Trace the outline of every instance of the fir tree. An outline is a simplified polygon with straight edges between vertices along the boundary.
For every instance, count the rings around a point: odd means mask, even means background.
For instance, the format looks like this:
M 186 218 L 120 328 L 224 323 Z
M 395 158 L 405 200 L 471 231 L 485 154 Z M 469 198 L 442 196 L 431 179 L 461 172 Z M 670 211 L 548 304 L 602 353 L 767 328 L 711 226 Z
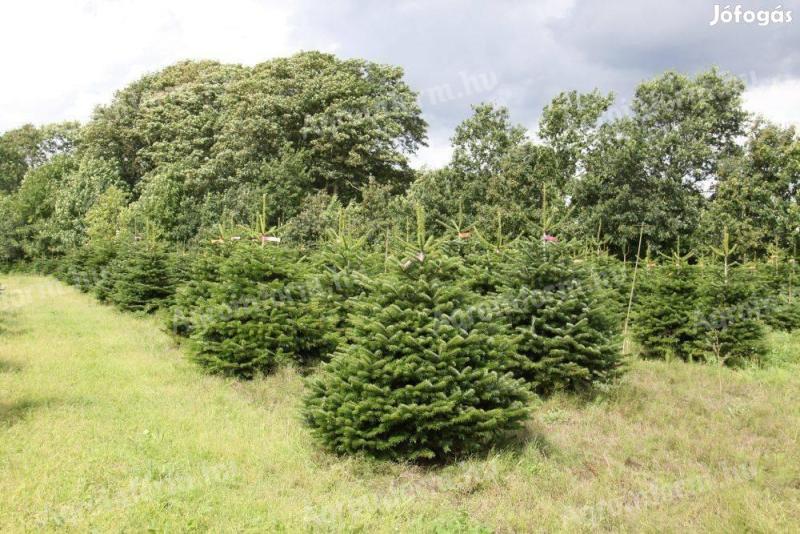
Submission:
M 702 313 L 698 318 L 698 328 L 702 331 L 698 340 L 698 347 L 708 358 L 722 365 L 739 366 L 751 361 L 758 361 L 766 349 L 764 328 L 758 317 L 757 289 L 754 270 L 737 265 L 730 259 L 737 246 L 731 245 L 728 230 L 724 229 L 721 247 L 711 247 L 719 262 L 703 266 L 700 290 L 702 298 Z
M 781 291 L 768 300 L 768 308 L 767 312 L 764 316 L 765 323 L 775 330 L 787 332 L 792 332 L 800 327 L 800 303 L 796 297 Z
M 502 286 L 506 284 L 507 276 L 506 269 L 512 256 L 512 251 L 506 248 L 490 246 L 477 246 L 467 252 L 464 261 L 470 281 L 470 289 L 483 296 L 492 296 L 497 294 Z
M 463 228 L 458 224 L 454 223 L 450 225 L 446 233 L 448 237 L 443 244 L 443 248 L 448 254 L 455 255 L 461 258 L 468 273 L 470 289 L 483 296 L 496 295 L 507 280 L 507 270 L 514 251 L 513 242 L 509 243 L 503 231 L 502 220 L 499 213 L 492 234 L 487 234 L 477 229 Z
M 123 310 L 149 313 L 167 304 L 174 291 L 174 286 L 169 267 L 169 258 L 164 244 L 152 239 L 123 242 L 118 256 L 112 264 L 110 272 L 113 288 L 109 293 L 109 300 Z
M 348 234 L 341 220 L 339 232 L 329 232 L 328 237 L 312 260 L 312 265 L 315 272 L 313 276 L 319 291 L 315 298 L 332 320 L 333 334 L 342 338 L 349 323 L 348 317 L 352 313 L 355 300 L 368 294 L 370 279 L 382 271 L 382 258 L 366 249 L 365 238 L 356 238 Z
M 234 244 L 229 256 L 221 263 L 217 282 L 211 284 L 209 298 L 200 298 L 192 335 L 195 347 L 194 360 L 211 372 L 246 378 L 271 372 L 277 365 L 291 361 L 309 363 L 323 358 L 332 351 L 335 345 L 327 319 L 321 308 L 309 301 L 308 292 L 302 284 L 304 266 L 295 252 L 279 246 L 258 244 L 244 241 Z
M 504 368 L 513 357 L 513 344 L 498 323 L 475 321 L 466 308 L 476 300 L 476 295 L 468 290 L 463 267 L 458 258 L 446 256 L 433 241 L 424 239 L 424 232 L 420 231 L 417 244 L 405 259 L 396 261 L 389 271 L 375 279 L 368 296 L 357 301 L 349 343 L 340 347 L 335 356 L 309 384 L 310 392 L 305 401 L 305 417 L 316 435 L 329 447 L 339 453 L 364 453 L 375 457 L 399 460 L 442 460 L 453 454 L 475 451 L 490 444 L 498 435 L 517 427 L 526 414 L 527 389 Z
M 214 243 L 201 245 L 192 251 L 185 260 L 187 273 L 184 281 L 177 286 L 171 313 L 167 320 L 168 327 L 177 335 L 188 337 L 192 333 L 195 323 L 199 318 L 203 303 L 211 297 L 213 289 L 220 281 L 220 265 L 230 253 L 231 245 L 223 240 L 214 240 Z
M 60 268 L 56 275 L 61 280 L 66 283 L 76 287 L 83 292 L 88 292 L 91 288 L 89 272 L 89 251 L 87 247 L 83 246 L 72 250 L 63 258 Z
M 608 293 L 585 263 L 570 256 L 570 244 L 532 240 L 520 242 L 519 253 L 512 268 L 511 285 L 505 292 L 505 300 L 508 307 L 507 317 L 519 337 L 519 352 L 522 357 L 517 374 L 525 379 L 537 393 L 549 394 L 557 390 L 580 391 L 614 380 L 622 371 L 619 325 L 619 316 Z
M 800 302 L 797 297 L 795 263 L 795 258 L 788 258 L 778 247 L 773 245 L 770 249 L 770 254 L 766 263 L 760 266 L 760 282 L 763 287 L 763 299 L 766 304 L 763 317 L 766 324 L 777 330 L 790 332 L 800 327 Z
M 102 301 L 106 301 L 107 292 L 103 292 L 108 285 L 108 274 L 109 268 L 117 253 L 117 244 L 113 241 L 94 242 L 90 241 L 76 248 L 61 259 L 59 268 L 56 272 L 56 277 L 65 282 L 76 287 L 83 292 L 92 292 Z
M 649 267 L 643 274 L 633 318 L 633 333 L 641 348 L 643 356 L 650 358 L 670 359 L 674 357 L 684 360 L 691 360 L 699 334 L 695 318 L 700 305 L 697 284 L 696 268 L 688 263 L 689 255 L 680 256 L 676 251 L 665 265 Z
M 98 240 L 96 241 L 91 241 L 84 246 L 88 252 L 88 272 L 87 277 L 90 277 L 93 282 L 93 289 L 95 297 L 102 302 L 106 302 L 110 300 L 114 287 L 116 273 L 123 268 L 117 260 L 120 246 L 115 240 Z
M 124 191 L 112 185 L 101 194 L 97 201 L 88 211 L 85 216 L 86 230 L 86 242 L 83 247 L 86 253 L 86 262 L 84 279 L 87 283 L 87 291 L 90 286 L 96 297 L 102 302 L 109 301 L 114 288 L 115 276 L 118 271 L 125 268 L 115 261 L 122 245 L 128 236 L 124 233 L 121 239 L 119 234 L 120 220 L 120 215 L 127 205 L 128 197 Z
M 180 249 L 169 254 L 169 260 L 170 270 L 174 282 L 176 286 L 181 285 L 191 280 L 192 273 L 191 270 L 194 259 L 194 250 Z
M 624 320 L 624 316 L 630 294 L 630 290 L 632 281 L 632 269 L 628 269 L 625 263 L 614 257 L 609 255 L 606 251 L 596 251 L 587 253 L 586 259 L 587 264 L 602 285 L 607 291 L 616 312 L 619 316 L 620 320 Z

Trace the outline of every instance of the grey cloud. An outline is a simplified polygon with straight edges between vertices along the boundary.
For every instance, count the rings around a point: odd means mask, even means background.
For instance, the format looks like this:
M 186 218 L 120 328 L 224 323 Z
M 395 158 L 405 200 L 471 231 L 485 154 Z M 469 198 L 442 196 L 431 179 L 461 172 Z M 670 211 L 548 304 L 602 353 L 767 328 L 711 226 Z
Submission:
M 360 2 L 333 3 L 322 10 L 303 10 L 295 21 L 298 34 L 313 45 L 322 46 L 334 42 L 340 44 L 336 52 L 345 56 L 356 56 L 404 66 L 409 83 L 421 94 L 420 101 L 432 128 L 450 128 L 469 114 L 470 105 L 483 101 L 496 101 L 511 106 L 520 122 L 531 122 L 539 112 L 530 113 L 531 101 L 537 108 L 545 95 L 554 64 L 551 59 L 560 54 L 545 23 L 550 16 L 530 3 L 516 2 L 447 2 L 408 2 L 395 4 Z
M 580 52 L 587 61 L 597 62 L 622 71 L 629 70 L 648 76 L 667 69 L 694 72 L 715 65 L 740 76 L 764 80 L 778 77 L 787 78 L 800 75 L 800 33 L 796 24 L 800 23 L 759 26 L 755 24 L 720 24 L 708 26 L 713 17 L 715 2 L 699 1 L 647 2 L 624 0 L 612 3 L 578 0 L 567 18 L 550 25 L 561 37 L 561 43 Z M 794 10 L 800 7 L 797 2 L 752 2 L 740 2 L 744 10 L 772 10 L 779 6 L 784 10 Z M 722 2 L 720 6 L 736 6 L 734 2 Z
M 624 0 L 620 2 L 577 0 L 573 2 L 463 1 L 389 3 L 360 1 L 330 2 L 323 8 L 310 4 L 299 12 L 294 20 L 298 37 L 312 47 L 338 43 L 337 54 L 355 56 L 404 66 L 408 82 L 420 93 L 424 114 L 438 138 L 470 114 L 470 104 L 492 100 L 509 106 L 514 120 L 534 129 L 543 106 L 559 91 L 571 89 L 613 91 L 626 103 L 637 83 L 669 69 L 693 73 L 715 65 L 753 83 L 800 76 L 800 10 L 794 24 L 764 27 L 739 25 L 709 27 L 714 2 Z M 494 81 L 480 90 L 468 90 L 464 79 L 478 79 L 482 76 Z M 742 3 L 746 9 L 771 9 L 780 4 Z M 799 2 L 782 2 L 783 9 L 800 9 Z
M 253 62 L 304 49 L 328 49 L 342 56 L 360 57 L 404 67 L 409 84 L 420 93 L 420 102 L 429 125 L 433 152 L 439 152 L 458 122 L 470 115 L 470 106 L 488 100 L 509 106 L 513 119 L 534 131 L 542 109 L 558 92 L 569 89 L 612 91 L 618 94 L 618 109 L 624 109 L 637 83 L 671 69 L 692 73 L 714 65 L 745 78 L 752 86 L 778 79 L 800 79 L 800 0 L 743 2 L 746 8 L 771 9 L 779 5 L 797 12 L 793 24 L 767 27 L 736 25 L 709 27 L 714 0 L 493 0 L 411 0 L 391 2 L 360 0 L 299 0 L 286 9 L 292 31 L 286 31 L 286 20 L 266 8 L 273 0 L 233 2 L 226 19 L 210 10 L 199 18 L 186 15 L 201 10 L 194 5 L 180 4 L 174 10 L 168 7 L 149 18 L 137 19 L 125 38 L 111 43 L 101 29 L 118 22 L 128 3 L 92 4 L 71 21 L 85 34 L 82 43 L 95 39 L 112 52 L 86 57 L 87 46 L 72 47 L 72 73 L 82 81 L 63 86 L 53 73 L 53 90 L 51 98 L 28 97 L 23 90 L 6 91 L 19 102 L 20 111 L 0 114 L 0 129 L 29 120 L 42 121 L 85 116 L 89 101 L 99 104 L 145 71 L 153 71 L 176 59 L 213 57 L 224 60 Z M 29 57 L 53 60 L 53 54 L 39 46 Z M 205 25 L 219 24 L 219 32 L 206 36 Z M 38 27 L 30 16 L 19 24 L 29 24 L 32 32 Z M 247 13 L 254 14 L 247 24 L 240 24 Z

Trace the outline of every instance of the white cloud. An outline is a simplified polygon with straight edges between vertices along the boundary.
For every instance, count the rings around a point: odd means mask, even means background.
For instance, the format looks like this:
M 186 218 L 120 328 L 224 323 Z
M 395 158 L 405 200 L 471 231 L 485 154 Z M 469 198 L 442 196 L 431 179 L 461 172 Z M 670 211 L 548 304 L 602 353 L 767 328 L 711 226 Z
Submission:
M 759 114 L 772 121 L 782 125 L 788 125 L 792 124 L 800 127 L 800 79 L 788 79 L 750 88 L 743 94 L 744 106 L 747 110 Z
M 449 139 L 445 136 L 430 136 L 427 147 L 421 147 L 410 159 L 410 163 L 412 167 L 419 169 L 426 167 L 430 169 L 434 169 L 443 167 L 449 163 L 452 153 L 452 149 Z
M 430 128 L 430 144 L 413 159 L 414 165 L 442 166 L 450 159 L 449 137 L 457 123 L 470 115 L 470 105 L 487 100 L 509 105 L 513 120 L 533 128 L 543 106 L 561 89 L 616 91 L 622 101 L 629 99 L 636 83 L 670 68 L 690 72 L 716 64 L 735 73 L 747 72 L 763 80 L 775 75 L 796 76 L 786 81 L 756 86 L 745 93 L 746 107 L 778 122 L 800 124 L 800 76 L 789 67 L 800 65 L 798 33 L 776 27 L 766 32 L 734 32 L 727 41 L 707 28 L 706 6 L 687 14 L 685 7 L 664 4 L 647 24 L 640 24 L 641 6 L 634 0 L 608 11 L 606 5 L 586 0 L 551 0 L 500 6 L 478 0 L 409 0 L 390 4 L 357 0 L 297 1 L 263 0 L 229 0 L 223 3 L 200 0 L 4 0 L 0 5 L 0 43 L 5 84 L 0 85 L 0 132 L 30 122 L 38 124 L 70 119 L 86 120 L 95 105 L 110 101 L 112 94 L 142 75 L 182 59 L 215 59 L 226 62 L 252 64 L 312 47 L 404 66 L 408 84 L 424 93 L 420 101 Z M 476 92 L 464 90 L 463 74 L 474 77 L 486 76 L 492 79 L 491 89 Z M 431 93 L 450 85 L 455 97 L 432 103 Z
M 145 73 L 153 71 L 181 59 L 207 59 L 250 64 L 294 52 L 290 45 L 291 13 L 284 3 L 253 0 L 229 0 L 223 3 L 183 0 L 122 0 L 96 1 L 66 0 L 56 1 L 19 0 L 3 3 L 0 9 L 0 47 L 3 51 L 4 84 L 0 87 L 0 132 L 27 122 L 40 123 L 72 119 L 86 120 L 95 105 L 108 101 L 114 92 Z

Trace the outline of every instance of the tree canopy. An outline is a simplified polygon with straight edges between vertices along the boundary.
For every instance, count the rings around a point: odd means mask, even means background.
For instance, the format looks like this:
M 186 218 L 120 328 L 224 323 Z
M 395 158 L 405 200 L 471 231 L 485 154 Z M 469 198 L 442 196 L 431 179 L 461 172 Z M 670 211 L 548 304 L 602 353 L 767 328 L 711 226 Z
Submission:
M 750 258 L 763 256 L 771 244 L 792 250 L 800 233 L 797 192 L 800 179 L 800 143 L 796 131 L 748 115 L 742 107 L 743 82 L 714 69 L 691 76 L 671 71 L 638 85 L 626 112 L 617 112 L 613 93 L 567 91 L 557 94 L 541 113 L 537 132 L 531 132 L 513 119 L 509 110 L 493 103 L 479 103 L 453 133 L 451 162 L 439 169 L 415 171 L 408 159 L 426 141 L 426 126 L 415 92 L 408 86 L 399 67 L 316 52 L 305 52 L 248 67 L 208 61 L 183 61 L 146 76 L 119 90 L 109 104 L 98 107 L 88 124 L 26 125 L 0 135 L 0 262 L 31 261 L 62 256 L 87 241 L 90 212 L 110 197 L 123 204 L 114 219 L 118 231 L 141 232 L 146 226 L 167 242 L 188 243 L 217 232 L 218 225 L 252 227 L 263 211 L 267 226 L 280 226 L 288 239 L 310 246 L 336 226 L 336 210 L 345 209 L 353 231 L 364 236 L 370 246 L 379 247 L 390 236 L 407 237 L 415 204 L 426 208 L 429 233 L 442 234 L 457 228 L 513 238 L 551 233 L 566 238 L 591 239 L 620 259 L 635 255 L 640 233 L 650 254 L 679 252 L 716 243 L 726 226 L 740 245 L 736 254 Z

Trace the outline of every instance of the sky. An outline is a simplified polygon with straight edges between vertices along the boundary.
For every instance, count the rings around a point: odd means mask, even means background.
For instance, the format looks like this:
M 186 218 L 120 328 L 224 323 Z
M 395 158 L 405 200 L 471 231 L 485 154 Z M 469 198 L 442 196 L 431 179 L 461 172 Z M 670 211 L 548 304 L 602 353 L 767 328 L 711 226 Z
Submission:
M 440 166 L 450 158 L 449 138 L 455 126 L 470 114 L 471 105 L 486 101 L 508 106 L 513 120 L 535 132 L 542 108 L 560 91 L 597 89 L 618 95 L 614 110 L 623 113 L 637 84 L 670 69 L 691 74 L 716 66 L 743 79 L 748 85 L 744 98 L 746 108 L 782 124 L 800 124 L 800 0 L 741 2 L 739 21 L 713 23 L 716 10 L 738 5 L 702 0 L 618 0 L 612 3 L 598 0 L 439 0 L 417 1 L 319 0 L 315 1 L 229 0 L 220 3 L 201 0 L 4 0 L 0 6 L 0 57 L 5 83 L 0 84 L 0 132 L 28 123 L 40 124 L 65 120 L 87 120 L 95 106 L 109 102 L 116 91 L 143 75 L 183 59 L 209 59 L 250 65 L 310 48 L 403 66 L 408 84 L 417 92 L 429 130 L 429 145 L 414 156 L 415 165 Z M 765 25 L 745 22 L 746 11 L 782 12 Z M 788 23 L 790 12 L 798 18 Z

